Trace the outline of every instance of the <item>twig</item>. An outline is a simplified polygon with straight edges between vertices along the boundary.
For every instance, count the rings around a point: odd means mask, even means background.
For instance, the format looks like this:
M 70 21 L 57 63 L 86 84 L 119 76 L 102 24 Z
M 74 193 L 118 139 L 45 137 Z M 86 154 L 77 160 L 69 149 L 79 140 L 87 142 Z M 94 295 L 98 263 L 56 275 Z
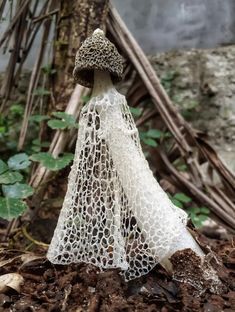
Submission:
M 22 227 L 22 232 L 25 237 L 34 244 L 37 245 L 47 248 L 48 248 L 49 245 L 47 244 L 34 239 L 27 231 L 26 227 Z
M 8 36 L 11 35 L 12 32 L 16 24 L 26 8 L 31 0 L 24 0 L 21 5 L 18 11 L 15 15 L 13 19 L 7 29 L 4 33 L 1 39 L 0 40 L 0 48 L 2 45 L 5 41 Z
M 56 9 L 48 13 L 33 19 L 33 23 L 36 23 L 49 17 L 52 15 L 53 15 L 59 12 L 59 9 Z
M 205 204 L 206 204 L 212 209 L 213 213 L 217 216 L 221 223 L 234 233 L 235 233 L 235 218 L 230 214 L 223 210 L 223 208 L 211 199 L 194 185 L 194 184 L 189 181 L 175 169 L 173 165 L 168 160 L 166 155 L 161 151 L 159 151 L 160 155 L 166 166 L 170 172 L 170 174 L 174 175 L 187 189 L 191 194 L 195 196 L 198 200 Z
M 32 108 L 32 104 L 35 96 L 34 96 L 33 92 L 38 84 L 40 76 L 41 70 L 40 71 L 43 58 L 46 47 L 47 41 L 49 36 L 51 24 L 51 20 L 47 20 L 45 21 L 44 22 L 44 29 L 43 33 L 40 47 L 36 62 L 32 72 L 28 90 L 27 102 L 26 103 L 24 115 L 18 145 L 18 150 L 22 149 L 25 141 L 28 125 L 29 117 L 31 113 Z M 48 10 L 53 4 L 54 6 L 54 2 L 55 1 L 51 0 L 48 5 Z

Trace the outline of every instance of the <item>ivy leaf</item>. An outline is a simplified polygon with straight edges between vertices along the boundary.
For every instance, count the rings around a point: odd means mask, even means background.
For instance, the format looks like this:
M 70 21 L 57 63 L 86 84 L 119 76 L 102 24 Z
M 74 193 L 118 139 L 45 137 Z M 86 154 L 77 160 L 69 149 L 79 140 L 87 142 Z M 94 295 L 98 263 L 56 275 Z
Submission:
M 77 126 L 75 117 L 72 115 L 68 114 L 64 112 L 55 112 L 51 114 L 61 120 L 55 119 L 51 119 L 53 120 L 48 121 L 48 126 L 52 128 L 53 129 L 64 129 L 68 128 L 75 127 Z
M 49 116 L 43 115 L 33 115 L 31 116 L 30 116 L 29 120 L 32 121 L 38 122 L 39 123 L 45 120 L 48 120 L 49 118 Z
M 62 156 L 55 158 L 49 153 L 42 152 L 40 153 L 34 154 L 30 157 L 31 159 L 31 160 L 39 162 L 45 167 L 50 170 L 55 171 L 62 169 L 68 165 L 72 160 L 74 156 L 73 154 L 67 153 Z
M 190 215 L 190 217 L 195 227 L 198 228 L 202 227 L 204 222 L 205 221 L 209 218 L 207 217 L 209 216 L 201 214 L 199 215 Z
M 8 163 L 9 168 L 13 170 L 19 170 L 24 169 L 30 166 L 31 163 L 27 154 L 23 153 L 19 153 L 21 154 L 17 154 L 9 158 Z
M 183 193 L 177 193 L 172 197 L 175 199 L 176 199 L 182 203 L 186 204 L 191 202 L 192 200 L 192 199 Z
M 49 120 L 47 124 L 48 124 L 48 126 L 52 129 L 62 129 L 62 130 L 67 128 L 68 126 L 66 122 L 61 120 L 55 119 L 51 119 L 53 120 Z
M 73 154 L 69 153 L 68 153 L 56 159 L 56 163 L 54 168 L 50 170 L 59 170 L 64 168 L 73 160 L 74 156 Z
M 187 211 L 191 216 L 191 214 L 198 215 L 196 214 L 200 213 L 201 209 L 198 207 L 191 207 L 187 209 Z
M 5 197 L 12 198 L 26 198 L 30 196 L 34 193 L 34 189 L 30 186 L 28 184 L 24 184 L 16 183 L 12 185 L 3 185 L 2 188 L 3 193 Z
M 69 124 L 76 122 L 75 117 L 73 115 L 63 112 L 53 112 L 52 115 L 58 118 L 62 119 L 68 123 L 68 124 L 71 123 Z
M 183 204 L 178 200 L 172 197 L 171 200 L 174 205 L 180 208 L 183 208 Z
M 144 140 L 146 137 L 146 132 L 142 131 L 139 131 L 139 134 L 140 140 Z
M 0 198 L 0 217 L 9 221 L 19 216 L 27 209 L 27 205 L 21 200 L 15 198 L 1 197 Z
M 131 114 L 132 112 L 133 117 L 139 117 L 142 113 L 142 109 L 140 108 L 133 107 L 129 107 Z
M 150 138 L 143 138 L 143 142 L 147 145 L 153 147 L 157 147 L 158 145 L 156 141 L 154 139 Z
M 8 167 L 6 163 L 0 159 L 0 174 L 1 174 L 8 170 Z
M 210 210 L 206 207 L 201 207 L 200 210 L 200 212 L 207 215 L 210 214 Z
M 147 137 L 157 139 L 161 138 L 163 136 L 163 132 L 157 129 L 151 129 L 147 131 L 147 134 L 146 132 Z
M 36 139 L 32 141 L 33 144 L 41 147 L 49 147 L 50 146 L 50 142 L 46 141 L 42 142 L 38 139 Z
M 16 172 L 8 171 L 0 175 L 0 184 L 11 184 L 22 181 L 23 177 L 19 172 Z

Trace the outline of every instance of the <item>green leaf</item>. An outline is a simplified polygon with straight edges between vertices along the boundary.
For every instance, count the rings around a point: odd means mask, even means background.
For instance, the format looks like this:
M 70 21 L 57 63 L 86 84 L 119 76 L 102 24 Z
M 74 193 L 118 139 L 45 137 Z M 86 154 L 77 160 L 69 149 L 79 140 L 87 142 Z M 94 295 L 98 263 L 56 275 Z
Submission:
M 49 118 L 49 116 L 43 115 L 33 115 L 31 116 L 30 116 L 29 120 L 32 121 L 38 122 L 39 123 L 45 120 L 48 120 Z
M 142 113 L 142 109 L 140 108 L 133 107 L 129 107 L 131 114 L 132 112 L 133 117 L 139 117 Z
M 0 174 L 1 174 L 7 171 L 8 169 L 8 167 L 6 163 L 0 159 Z
M 147 145 L 153 147 L 157 147 L 158 145 L 156 141 L 154 139 L 150 138 L 143 138 L 143 142 Z
M 49 147 L 50 146 L 50 142 L 46 141 L 42 142 L 38 139 L 36 139 L 32 141 L 33 144 L 41 147 Z
M 168 70 L 170 71 L 165 72 L 162 77 L 162 81 L 168 81 L 170 82 L 174 80 L 179 74 L 178 72 L 173 70 Z
M 182 172 L 187 171 L 188 168 L 187 165 L 183 164 L 179 165 L 178 164 L 177 169 L 180 171 L 184 171 Z
M 22 181 L 23 177 L 19 172 L 16 172 L 8 171 L 0 175 L 0 184 L 11 184 Z
M 27 209 L 27 205 L 22 201 L 18 199 L 14 198 L 10 198 L 6 197 L 7 198 L 0 197 L 0 217 L 9 221 L 19 216 Z
M 75 117 L 72 115 L 68 114 L 64 112 L 55 112 L 51 114 L 57 118 L 61 118 L 59 119 L 61 120 L 53 119 L 49 121 L 48 122 L 48 126 L 52 128 L 53 129 L 63 129 L 67 128 L 76 127 L 77 126 Z
M 157 139 L 161 138 L 163 136 L 163 132 L 157 129 L 151 129 L 147 131 L 147 134 L 146 132 L 147 137 Z
M 30 186 L 26 184 L 14 183 L 16 184 L 10 185 L 3 185 L 2 188 L 3 193 L 5 197 L 14 198 L 26 198 L 30 196 L 34 193 L 34 189 Z
M 196 214 L 200 213 L 200 211 L 201 211 L 199 207 L 191 207 L 187 209 L 187 212 L 190 214 L 198 215 Z
M 66 112 L 53 112 L 52 115 L 58 118 L 63 119 L 67 122 L 69 123 L 73 122 L 72 123 L 76 121 L 73 115 L 65 113 Z
M 62 169 L 68 165 L 72 160 L 74 156 L 73 154 L 67 153 L 62 156 L 58 157 L 59 158 L 54 158 L 51 154 L 42 152 L 40 153 L 34 154 L 30 157 L 31 159 L 31 160 L 39 162 L 45 167 L 53 171 L 56 171 Z
M 64 121 L 56 119 L 52 119 L 50 120 L 49 120 L 47 124 L 48 124 L 48 126 L 52 129 L 66 129 L 68 126 L 68 124 Z
M 2 134 L 7 132 L 7 128 L 5 126 L 1 126 L 0 129 L 0 133 L 2 133 Z
M 19 153 L 21 154 L 17 154 L 9 158 L 8 163 L 9 168 L 13 170 L 19 170 L 24 169 L 30 166 L 31 163 L 27 154 L 23 153 Z
M 16 103 L 13 104 L 13 102 L 10 108 L 10 112 L 15 115 L 22 116 L 24 112 L 24 108 L 23 105 L 20 104 L 16 102 Z
M 200 210 L 200 212 L 207 215 L 210 214 L 210 210 L 206 207 L 201 207 Z
M 52 93 L 50 91 L 43 88 L 38 88 L 34 90 L 33 94 L 38 96 L 42 96 L 49 95 Z
M 52 64 L 48 64 L 42 67 L 41 68 L 44 74 L 51 75 L 55 74 L 56 73 L 56 69 L 54 69 L 52 68 Z
M 172 203 L 176 206 L 180 208 L 183 208 L 183 204 L 181 202 L 174 198 L 171 198 Z
M 183 193 L 176 193 L 173 197 L 179 201 L 185 204 L 186 204 L 192 201 L 192 199 Z
M 195 226 L 195 227 L 199 228 L 203 226 L 203 224 L 208 218 L 208 216 L 206 215 L 201 214 L 199 215 L 190 215 L 192 221 Z
M 146 132 L 142 131 L 139 131 L 139 134 L 140 140 L 144 140 L 146 137 Z

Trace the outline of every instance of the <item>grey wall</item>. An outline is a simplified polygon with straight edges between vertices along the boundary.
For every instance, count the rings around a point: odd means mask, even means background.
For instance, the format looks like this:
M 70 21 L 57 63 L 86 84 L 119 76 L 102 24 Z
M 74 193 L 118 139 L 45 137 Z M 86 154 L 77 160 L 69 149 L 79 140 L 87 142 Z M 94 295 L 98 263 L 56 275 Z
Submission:
M 138 41 L 147 53 L 153 53 L 157 51 L 165 51 L 173 49 L 198 48 L 208 48 L 233 43 L 235 42 L 235 0 L 113 0 L 114 4 L 123 18 L 127 25 Z
M 147 53 L 152 53 L 174 49 L 202 48 L 214 47 L 235 42 L 235 0 L 111 0 L 114 4 L 123 18 L 130 30 Z M 41 34 L 40 32 L 32 50 L 30 56 L 27 60 L 26 67 L 33 68 L 35 52 L 39 47 Z M 3 55 L 0 49 L 0 71 L 3 71 L 10 55 L 8 54 Z M 0 23 L 0 36 L 7 27 L 7 21 Z M 9 5 L 4 15 L 8 20 L 9 10 Z

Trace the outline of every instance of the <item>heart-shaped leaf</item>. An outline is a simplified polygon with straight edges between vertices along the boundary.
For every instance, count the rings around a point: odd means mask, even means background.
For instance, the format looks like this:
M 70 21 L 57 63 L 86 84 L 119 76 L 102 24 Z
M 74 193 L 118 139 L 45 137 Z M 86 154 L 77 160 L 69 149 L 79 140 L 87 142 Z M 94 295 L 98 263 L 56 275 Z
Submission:
M 153 147 L 157 147 L 158 145 L 156 141 L 154 139 L 150 138 L 143 138 L 143 142 L 147 145 Z
M 161 138 L 163 136 L 163 132 L 157 129 L 151 129 L 147 131 L 146 136 L 150 138 L 155 138 L 153 139 Z
M 62 129 L 62 130 L 67 128 L 68 126 L 68 124 L 64 121 L 56 119 L 51 119 L 53 120 L 49 120 L 47 124 L 48 124 L 48 126 L 52 129 Z
M 13 170 L 19 170 L 27 168 L 31 163 L 27 154 L 23 153 L 22 153 L 14 155 L 10 159 L 9 157 L 8 164 L 9 168 Z
M 8 171 L 0 175 L 0 184 L 14 184 L 14 183 L 22 181 L 23 177 L 19 172 L 16 172 Z
M 4 197 L 6 198 L 0 197 L 0 217 L 9 221 L 19 216 L 27 209 L 27 205 L 21 200 L 20 199 L 12 198 Z
M 192 199 L 183 193 L 176 193 L 173 197 L 179 201 L 186 204 L 192 201 Z
M 8 169 L 8 167 L 6 163 L 0 159 L 0 174 L 1 174 L 7 171 Z
M 48 120 L 49 118 L 49 116 L 43 115 L 33 115 L 31 116 L 30 116 L 29 120 L 32 121 L 38 122 L 39 123 L 45 120 Z
M 2 188 L 3 193 L 5 197 L 14 198 L 26 198 L 30 196 L 34 193 L 34 189 L 30 186 L 26 184 L 16 183 L 12 185 L 3 185 Z
M 73 159 L 74 155 L 69 153 L 65 154 L 62 156 L 55 158 L 50 154 L 48 153 L 43 152 L 35 154 L 34 153 L 31 157 L 30 156 L 31 160 L 39 162 L 45 167 L 53 171 L 56 171 L 62 169 L 68 165 L 71 161 Z
M 73 127 L 77 127 L 77 125 L 75 117 L 73 115 L 65 113 L 66 112 L 53 112 L 52 115 L 60 119 L 52 119 L 48 121 L 48 126 L 53 129 L 64 129 Z

